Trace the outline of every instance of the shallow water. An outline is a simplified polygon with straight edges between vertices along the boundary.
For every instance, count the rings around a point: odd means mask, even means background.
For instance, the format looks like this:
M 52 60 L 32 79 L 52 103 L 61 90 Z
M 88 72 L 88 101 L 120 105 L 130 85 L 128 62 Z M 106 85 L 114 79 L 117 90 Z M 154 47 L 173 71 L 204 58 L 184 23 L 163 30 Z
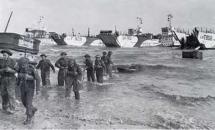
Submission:
M 52 73 L 51 80 L 53 85 L 52 88 L 46 89 L 42 89 L 40 96 L 35 98 L 35 105 L 38 106 L 39 110 L 34 120 L 34 124 L 28 127 L 33 128 L 171 128 L 175 129 L 182 128 L 189 129 L 187 128 L 215 129 L 215 101 L 215 90 L 214 86 L 215 82 L 215 66 L 214 68 L 215 61 L 214 57 L 215 51 L 203 51 L 204 56 L 203 60 L 189 59 L 181 59 L 181 50 L 177 50 L 173 48 L 152 47 L 125 49 L 126 48 L 108 49 L 104 48 L 86 47 L 79 48 L 64 46 L 41 46 L 41 53 L 46 53 L 53 63 L 54 63 L 59 56 L 60 52 L 65 51 L 72 57 L 76 59 L 79 64 L 83 64 L 83 56 L 87 53 L 93 56 L 100 54 L 105 50 L 109 50 L 113 51 L 113 60 L 115 65 L 136 64 L 142 64 L 142 70 L 136 73 L 126 74 L 114 73 L 114 78 L 105 81 L 105 85 L 101 86 L 84 82 L 84 88 L 81 92 L 81 99 L 79 102 L 75 101 L 73 96 L 69 99 L 64 99 L 64 88 L 60 88 L 56 87 L 56 74 Z M 24 120 L 24 114 L 19 119 L 22 117 Z M 21 124 L 19 128 L 23 128 Z

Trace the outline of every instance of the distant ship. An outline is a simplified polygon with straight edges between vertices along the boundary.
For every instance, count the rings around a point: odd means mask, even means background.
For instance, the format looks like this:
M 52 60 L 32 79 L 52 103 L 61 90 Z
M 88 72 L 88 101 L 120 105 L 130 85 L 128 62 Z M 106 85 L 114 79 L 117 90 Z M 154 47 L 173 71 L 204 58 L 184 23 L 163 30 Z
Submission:
M 56 44 L 56 43 L 51 37 L 49 32 L 47 32 L 45 27 L 44 26 L 44 18 L 42 15 L 37 23 L 36 27 L 32 28 L 26 28 L 25 33 L 25 35 L 29 38 L 33 38 L 37 39 L 41 41 L 41 45 L 52 45 Z

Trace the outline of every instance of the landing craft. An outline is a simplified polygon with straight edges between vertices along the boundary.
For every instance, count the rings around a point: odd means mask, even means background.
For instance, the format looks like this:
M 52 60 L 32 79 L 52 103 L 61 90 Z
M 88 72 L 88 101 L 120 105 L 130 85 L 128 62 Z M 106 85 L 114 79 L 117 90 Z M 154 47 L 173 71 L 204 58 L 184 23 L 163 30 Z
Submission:
M 194 28 L 193 32 L 189 35 L 185 37 L 187 38 L 182 39 L 178 39 L 178 41 L 179 41 L 181 45 L 181 49 L 193 49 L 197 48 L 202 49 L 215 49 L 215 33 L 212 31 L 205 30 L 197 28 Z
M 124 33 L 120 33 L 116 30 L 116 26 L 115 29 L 115 33 L 112 32 L 112 30 L 101 30 L 99 35 L 98 36 L 106 46 L 107 47 L 115 47 L 128 48 L 137 47 L 141 47 L 141 46 L 145 40 L 151 39 L 151 38 L 153 34 L 148 35 L 150 34 L 149 33 L 143 34 L 142 24 L 142 19 L 139 17 L 137 17 L 139 23 L 137 27 L 137 29 L 128 29 L 128 32 L 123 34 Z
M 24 56 L 24 55 L 29 57 L 29 58 L 33 60 L 36 58 L 33 56 L 39 53 L 39 50 L 40 40 L 35 39 L 33 38 L 29 38 L 23 35 L 22 35 L 15 33 L 8 33 L 6 32 L 9 24 L 12 13 L 11 14 L 7 23 L 7 25 L 4 32 L 0 33 L 0 50 L 5 49 L 9 49 L 14 51 L 15 52 L 12 58 L 18 59 L 19 58 Z M 27 56 L 26 54 L 26 53 L 30 53 Z
M 51 37 L 49 32 L 47 32 L 45 27 L 44 24 L 44 18 L 45 17 L 41 16 L 35 27 L 31 28 L 26 28 L 25 33 L 26 37 L 31 38 L 37 39 L 41 41 L 41 45 L 55 45 L 56 43 Z
M 61 35 L 58 34 L 54 32 L 50 33 L 51 34 L 51 38 L 58 44 L 56 45 L 67 45 L 80 47 L 83 46 L 103 46 L 103 44 L 101 40 L 95 36 L 90 36 L 89 32 L 89 28 L 88 31 L 88 36 L 81 36 L 81 35 L 79 32 L 76 36 L 73 29 L 73 31 L 72 35 L 68 35 L 65 33 Z
M 168 27 L 164 27 L 161 29 L 162 31 L 161 45 L 167 47 L 179 47 L 181 45 L 179 41 L 179 39 L 180 41 L 183 37 L 185 40 L 188 35 L 187 32 L 181 30 Z

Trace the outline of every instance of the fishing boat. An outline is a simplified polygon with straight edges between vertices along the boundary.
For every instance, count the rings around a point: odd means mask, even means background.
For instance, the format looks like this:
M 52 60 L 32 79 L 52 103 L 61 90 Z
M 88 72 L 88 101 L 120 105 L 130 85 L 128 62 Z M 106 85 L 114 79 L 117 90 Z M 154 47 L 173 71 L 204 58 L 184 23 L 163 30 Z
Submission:
M 50 33 L 46 31 L 46 29 L 44 25 L 44 18 L 45 17 L 41 16 L 35 27 L 31 28 L 26 28 L 25 33 L 26 37 L 31 38 L 37 39 L 41 41 L 41 45 L 53 45 L 57 43 L 51 38 Z

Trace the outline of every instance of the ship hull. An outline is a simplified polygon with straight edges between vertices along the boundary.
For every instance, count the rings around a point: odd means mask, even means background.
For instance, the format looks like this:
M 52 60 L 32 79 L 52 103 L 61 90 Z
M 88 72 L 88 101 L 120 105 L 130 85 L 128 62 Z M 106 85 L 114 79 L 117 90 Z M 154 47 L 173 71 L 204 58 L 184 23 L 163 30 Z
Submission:
M 138 39 L 137 43 L 133 46 L 136 47 L 142 47 L 140 46 L 144 43 L 143 42 L 151 38 L 151 36 L 149 35 L 136 35 Z
M 85 44 L 83 45 L 86 46 L 97 46 L 101 47 L 105 46 L 102 41 L 102 40 L 96 37 L 86 37 L 87 39 Z
M 140 47 L 149 47 L 160 46 L 161 44 L 159 41 L 159 39 L 149 39 L 151 40 L 147 40 L 142 43 Z
M 49 38 L 35 38 L 41 41 L 40 45 L 56 45 L 56 43 L 53 39 Z
M 135 36 L 131 36 L 121 35 L 118 36 L 114 35 L 99 35 L 99 37 L 105 45 L 107 47 L 117 47 L 126 48 L 130 48 L 134 47 L 138 40 L 139 39 Z
M 198 36 L 198 40 L 200 43 L 200 44 L 204 45 L 205 49 L 215 49 L 215 34 L 211 33 L 209 33 L 199 32 Z
M 102 40 L 102 41 L 105 45 L 107 47 L 120 47 L 120 45 L 117 40 L 117 36 L 116 35 L 108 34 L 101 34 L 97 36 Z
M 74 46 L 78 46 L 78 47 L 82 46 L 86 43 L 87 39 L 86 37 L 76 36 L 70 37 L 72 36 L 66 36 L 64 39 L 64 40 L 66 44 L 67 45 Z
M 3 49 L 11 49 L 16 51 L 25 52 L 29 53 L 36 54 L 40 51 L 39 50 L 40 41 L 36 39 L 28 38 L 22 35 L 15 33 L 0 33 L 0 48 Z

